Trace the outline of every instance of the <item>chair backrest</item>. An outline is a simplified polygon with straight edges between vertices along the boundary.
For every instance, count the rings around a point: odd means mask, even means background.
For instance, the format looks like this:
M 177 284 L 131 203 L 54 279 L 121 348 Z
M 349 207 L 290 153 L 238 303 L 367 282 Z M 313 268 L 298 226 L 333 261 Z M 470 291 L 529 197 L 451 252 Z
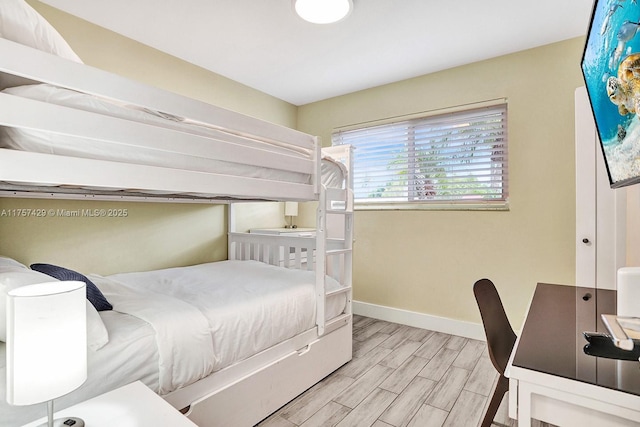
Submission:
M 473 287 L 474 293 L 481 315 L 487 341 L 490 358 L 496 370 L 502 375 L 504 374 L 510 355 L 516 340 L 516 336 L 507 317 L 499 295 L 492 281 L 488 279 L 481 279 L 476 282 Z

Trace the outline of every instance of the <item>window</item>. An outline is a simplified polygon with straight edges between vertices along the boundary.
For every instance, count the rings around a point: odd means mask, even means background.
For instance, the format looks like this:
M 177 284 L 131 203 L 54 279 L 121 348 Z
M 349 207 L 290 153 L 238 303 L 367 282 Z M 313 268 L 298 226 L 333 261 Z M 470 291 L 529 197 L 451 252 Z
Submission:
M 507 108 L 504 102 L 497 105 L 403 120 L 353 129 L 335 131 L 332 136 L 332 145 L 351 144 L 354 148 L 354 191 L 356 206 L 360 208 L 452 208 L 505 208 L 508 197 L 507 126 Z

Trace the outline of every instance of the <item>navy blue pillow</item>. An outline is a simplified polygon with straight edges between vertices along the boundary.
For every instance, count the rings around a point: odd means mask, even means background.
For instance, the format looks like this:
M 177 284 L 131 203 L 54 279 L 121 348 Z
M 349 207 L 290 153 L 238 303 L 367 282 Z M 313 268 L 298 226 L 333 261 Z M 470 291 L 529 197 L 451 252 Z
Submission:
M 93 282 L 92 282 L 85 276 L 72 270 L 49 264 L 37 263 L 30 265 L 31 269 L 48 275 L 60 280 L 67 281 L 83 281 L 86 285 L 86 292 L 87 298 L 98 311 L 112 310 L 112 306 Z

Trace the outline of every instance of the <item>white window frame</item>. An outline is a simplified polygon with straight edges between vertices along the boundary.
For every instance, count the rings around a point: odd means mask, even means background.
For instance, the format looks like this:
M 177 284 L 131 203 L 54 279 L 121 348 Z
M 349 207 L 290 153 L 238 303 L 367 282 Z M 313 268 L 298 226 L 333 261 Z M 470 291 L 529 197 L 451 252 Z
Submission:
M 389 119 L 336 129 L 332 135 L 332 145 L 350 144 L 354 146 L 355 210 L 508 210 L 508 163 L 507 102 L 505 98 L 486 102 Z M 426 189 L 424 169 L 416 168 L 416 152 L 422 153 L 422 165 L 435 164 L 438 171 L 446 170 L 445 174 L 427 179 L 434 190 L 430 195 L 420 194 Z M 362 197 L 363 193 L 372 190 L 366 189 L 365 179 L 373 182 L 372 188 L 379 184 L 379 197 Z M 366 178 L 358 170 L 359 162 L 374 162 L 382 157 L 380 165 L 368 165 Z M 450 141 L 448 136 L 442 138 L 442 132 L 453 132 L 463 128 L 467 131 L 457 133 L 459 144 Z M 389 144 L 389 136 L 378 136 L 383 132 L 390 132 L 396 148 L 385 151 L 381 144 Z M 477 123 L 486 120 L 490 131 L 481 126 L 478 138 Z M 424 159 L 424 152 L 436 153 L 433 161 Z M 450 197 L 446 194 L 456 187 L 459 194 Z M 449 155 L 451 146 L 460 147 L 460 151 Z M 375 183 L 377 175 L 382 175 L 384 185 Z M 384 197 L 384 192 L 388 190 L 393 196 Z M 421 133 L 416 144 L 416 132 Z M 487 179 L 494 184 L 486 185 Z M 478 120 L 470 124 L 470 120 Z

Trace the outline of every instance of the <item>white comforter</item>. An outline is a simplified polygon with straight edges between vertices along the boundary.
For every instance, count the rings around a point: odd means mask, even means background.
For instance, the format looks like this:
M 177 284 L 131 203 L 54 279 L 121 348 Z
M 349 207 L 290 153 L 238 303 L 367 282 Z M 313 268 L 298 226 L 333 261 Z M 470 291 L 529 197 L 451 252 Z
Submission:
M 192 266 L 145 272 L 118 274 L 106 277 L 91 275 L 92 279 L 113 305 L 115 310 L 133 315 L 150 323 L 155 330 L 159 357 L 159 394 L 165 394 L 196 381 L 211 373 L 244 359 L 313 327 L 315 323 L 315 272 L 281 268 L 254 261 L 223 261 Z M 326 309 L 328 319 L 341 313 L 345 306 L 345 294 L 339 294 L 329 299 Z M 329 277 L 327 290 L 337 289 L 340 285 Z
M 132 315 L 150 324 L 155 331 L 155 342 L 158 352 L 157 366 L 158 378 L 158 393 L 163 394 L 191 383 L 196 379 L 203 378 L 212 372 L 213 351 L 207 322 L 201 312 L 194 307 L 175 298 L 149 291 L 143 292 L 98 276 L 91 275 L 91 279 L 96 284 L 118 312 Z

